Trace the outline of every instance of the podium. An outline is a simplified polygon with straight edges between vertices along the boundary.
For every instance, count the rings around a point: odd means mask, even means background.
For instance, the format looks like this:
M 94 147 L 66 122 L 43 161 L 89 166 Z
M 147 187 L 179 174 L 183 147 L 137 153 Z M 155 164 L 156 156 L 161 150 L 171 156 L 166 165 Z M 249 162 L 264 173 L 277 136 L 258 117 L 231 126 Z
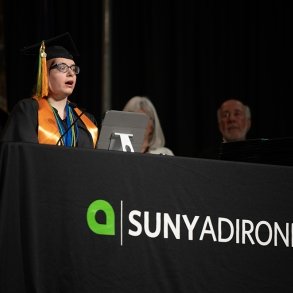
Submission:
M 123 152 L 70 148 L 44 145 L 17 143 L 4 143 L 0 147 L 0 292 L 11 293 L 40 292 L 44 293 L 139 292 L 155 293 L 168 292 L 180 293 L 201 292 L 291 292 L 293 288 L 291 265 L 293 261 L 292 242 L 293 167 L 285 166 L 201 159 Z

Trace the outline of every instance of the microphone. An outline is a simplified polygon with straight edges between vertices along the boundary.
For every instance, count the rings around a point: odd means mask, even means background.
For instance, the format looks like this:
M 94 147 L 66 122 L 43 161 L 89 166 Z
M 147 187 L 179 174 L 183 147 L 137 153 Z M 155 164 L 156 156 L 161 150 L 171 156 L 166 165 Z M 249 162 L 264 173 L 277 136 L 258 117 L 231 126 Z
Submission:
M 57 142 L 56 145 L 60 145 L 59 144 L 62 139 L 68 132 L 76 123 L 85 112 L 85 110 L 82 110 L 81 112 L 74 120 L 66 130 L 60 137 Z M 74 106 L 73 102 L 72 104 L 71 102 L 70 104 Z M 76 113 L 75 110 L 74 113 Z

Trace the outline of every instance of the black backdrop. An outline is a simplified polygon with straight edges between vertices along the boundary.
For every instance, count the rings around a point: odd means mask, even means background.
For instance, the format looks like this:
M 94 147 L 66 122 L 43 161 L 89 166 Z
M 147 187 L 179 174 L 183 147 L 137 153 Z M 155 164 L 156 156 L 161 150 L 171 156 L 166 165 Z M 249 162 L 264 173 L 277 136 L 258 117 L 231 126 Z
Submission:
M 177 155 L 188 156 L 195 156 L 204 148 L 220 141 L 216 120 L 216 110 L 219 102 L 228 97 L 238 97 L 250 105 L 253 120 L 249 138 L 265 137 L 270 138 L 292 136 L 291 110 L 288 106 L 292 93 L 292 80 L 291 10 L 287 1 L 247 1 L 187 0 L 183 1 L 133 0 L 112 0 L 112 62 L 111 75 L 112 108 L 119 110 L 132 95 L 148 95 L 153 101 L 158 111 L 167 140 L 167 144 Z M 102 90 L 102 1 L 32 0 L 28 1 L 4 0 L 4 18 L 8 105 L 10 110 L 17 100 L 30 96 L 35 78 L 33 72 L 36 62 L 19 54 L 19 48 L 66 31 L 70 32 L 76 42 L 81 55 L 78 61 L 81 67 L 76 94 L 71 98 L 96 115 L 98 121 L 102 116 L 101 100 Z

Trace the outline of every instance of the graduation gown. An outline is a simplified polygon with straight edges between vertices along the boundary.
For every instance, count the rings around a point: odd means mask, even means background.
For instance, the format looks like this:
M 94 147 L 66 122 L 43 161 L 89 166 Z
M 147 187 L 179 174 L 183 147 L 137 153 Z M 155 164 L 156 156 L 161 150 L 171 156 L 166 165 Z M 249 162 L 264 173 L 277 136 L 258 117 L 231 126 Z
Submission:
M 39 143 L 38 138 L 38 103 L 35 99 L 31 98 L 27 98 L 19 101 L 14 107 L 10 114 L 9 118 L 1 134 L 0 141 L 5 142 L 20 142 Z M 77 147 L 88 148 L 93 148 L 93 140 L 91 135 L 84 123 L 79 118 L 76 123 L 78 127 L 78 134 Z M 84 113 L 95 125 L 97 124 L 95 119 L 92 115 L 88 113 Z

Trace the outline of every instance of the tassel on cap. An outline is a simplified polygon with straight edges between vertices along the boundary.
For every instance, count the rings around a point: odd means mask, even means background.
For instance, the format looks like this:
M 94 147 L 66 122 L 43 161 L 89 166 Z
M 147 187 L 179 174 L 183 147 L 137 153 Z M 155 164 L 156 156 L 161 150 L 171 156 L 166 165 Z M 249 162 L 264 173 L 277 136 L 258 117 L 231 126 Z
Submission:
M 46 59 L 47 55 L 45 51 L 45 43 L 46 42 L 42 41 L 39 52 L 39 64 L 38 68 L 37 85 L 37 90 L 36 95 L 38 99 L 48 96 L 48 76 Z

